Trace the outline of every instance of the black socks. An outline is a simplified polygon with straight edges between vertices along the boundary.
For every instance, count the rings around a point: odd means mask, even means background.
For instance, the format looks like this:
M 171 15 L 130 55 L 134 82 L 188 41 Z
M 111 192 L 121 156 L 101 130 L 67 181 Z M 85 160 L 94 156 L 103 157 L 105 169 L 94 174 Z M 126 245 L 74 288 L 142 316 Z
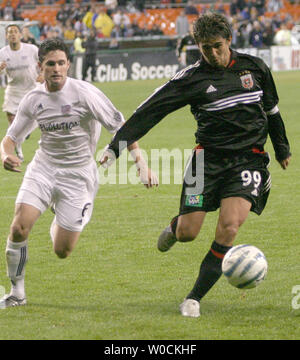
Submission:
M 224 257 L 226 253 L 231 247 L 224 246 L 219 244 L 214 241 L 212 244 L 211 248 L 203 260 L 200 267 L 200 271 L 198 277 L 192 290 L 187 297 L 198 301 L 206 294 L 222 275 L 222 269 L 221 269 L 223 257 Z

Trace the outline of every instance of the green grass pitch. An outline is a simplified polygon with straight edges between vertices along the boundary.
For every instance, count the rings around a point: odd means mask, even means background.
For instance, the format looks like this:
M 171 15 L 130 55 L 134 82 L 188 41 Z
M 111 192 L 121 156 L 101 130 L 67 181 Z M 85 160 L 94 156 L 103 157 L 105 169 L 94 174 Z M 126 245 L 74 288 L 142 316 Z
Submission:
M 37 222 L 30 236 L 29 249 L 29 261 L 26 268 L 26 288 L 28 305 L 24 307 L 0 310 L 0 339 L 93 339 L 128 340 L 265 339 L 300 339 L 299 312 L 292 307 L 293 287 L 300 284 L 299 240 L 300 170 L 299 162 L 300 152 L 299 140 L 300 136 L 299 110 L 300 72 L 283 72 L 274 74 L 280 98 L 280 109 L 284 119 L 292 150 L 293 156 L 288 171 L 283 171 L 275 160 L 272 146 L 269 141 L 266 147 L 271 156 L 272 189 L 266 209 L 260 217 L 252 213 L 240 230 L 235 244 L 250 243 L 260 248 L 266 255 L 269 266 L 267 278 L 258 288 L 242 291 L 234 288 L 222 277 L 201 303 L 202 316 L 198 319 L 184 318 L 179 314 L 179 305 L 191 288 L 198 274 L 200 263 L 213 240 L 218 212 L 208 214 L 201 233 L 194 242 L 186 244 L 176 244 L 169 253 L 161 254 L 156 250 L 157 237 L 178 210 L 181 184 L 163 184 L 158 188 L 148 190 L 141 185 L 102 185 L 99 190 L 92 219 L 84 231 L 76 248 L 70 257 L 64 260 L 58 259 L 53 252 L 49 232 L 53 214 L 48 210 Z M 26 160 L 22 166 L 22 174 L 10 173 L 0 168 L 0 286 L 8 291 L 10 286 L 6 273 L 5 250 L 6 241 L 14 210 L 14 201 L 27 164 L 32 159 L 40 133 L 37 129 L 23 145 Z M 168 116 L 145 137 L 140 140 L 140 146 L 149 152 L 152 148 L 187 149 L 194 147 L 195 122 L 187 107 Z M 122 82 L 97 84 L 127 118 L 141 102 L 164 81 L 151 80 L 140 82 Z M 0 138 L 6 134 L 7 122 L 5 114 L 0 113 Z M 110 136 L 104 128 L 98 149 L 103 147 L 110 141 Z M 4 90 L 0 89 L 0 101 L 2 105 Z

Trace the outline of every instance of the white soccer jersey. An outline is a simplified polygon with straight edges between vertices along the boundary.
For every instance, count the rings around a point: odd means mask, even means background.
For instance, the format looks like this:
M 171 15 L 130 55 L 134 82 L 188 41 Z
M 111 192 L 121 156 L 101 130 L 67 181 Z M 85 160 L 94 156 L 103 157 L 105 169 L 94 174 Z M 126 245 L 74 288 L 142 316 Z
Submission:
M 40 156 L 50 162 L 60 166 L 80 166 L 85 164 L 93 158 L 96 149 L 96 145 L 100 135 L 102 124 L 109 132 L 114 133 L 125 123 L 123 115 L 118 111 L 107 97 L 98 89 L 94 86 L 84 81 L 71 78 L 68 77 L 62 89 L 56 92 L 49 92 L 45 84 L 39 84 L 25 96 L 21 102 L 14 121 L 7 132 L 7 136 L 17 143 L 23 142 L 26 135 L 38 126 L 41 131 L 41 137 L 36 156 Z
M 23 97 L 25 94 L 36 86 L 36 81 L 38 74 L 38 50 L 37 46 L 31 44 L 21 43 L 20 49 L 15 51 L 11 49 L 9 45 L 3 47 L 0 51 L 0 63 L 5 62 L 6 64 L 5 72 L 7 76 L 7 82 L 8 84 L 5 91 L 5 96 L 12 96 Z

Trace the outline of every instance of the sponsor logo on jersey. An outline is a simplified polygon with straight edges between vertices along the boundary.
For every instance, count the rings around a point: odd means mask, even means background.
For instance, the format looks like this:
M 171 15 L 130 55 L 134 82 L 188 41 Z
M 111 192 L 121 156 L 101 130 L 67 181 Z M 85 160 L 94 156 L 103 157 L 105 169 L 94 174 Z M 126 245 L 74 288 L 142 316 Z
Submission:
M 186 197 L 186 201 L 185 205 L 187 206 L 202 207 L 203 203 L 203 195 L 199 194 L 200 195 L 189 195 Z
M 81 126 L 80 125 L 80 121 L 72 121 L 66 122 L 67 121 L 58 123 L 53 123 L 39 124 L 39 126 L 41 131 L 48 131 L 48 132 L 60 130 L 71 130 L 75 127 Z
M 240 77 L 242 84 L 243 87 L 247 89 L 251 89 L 252 88 L 254 84 L 253 79 L 251 74 L 247 74 L 245 75 L 244 75 Z
M 61 109 L 62 114 L 66 114 L 70 112 L 71 110 L 71 105 L 63 105 L 62 104 Z

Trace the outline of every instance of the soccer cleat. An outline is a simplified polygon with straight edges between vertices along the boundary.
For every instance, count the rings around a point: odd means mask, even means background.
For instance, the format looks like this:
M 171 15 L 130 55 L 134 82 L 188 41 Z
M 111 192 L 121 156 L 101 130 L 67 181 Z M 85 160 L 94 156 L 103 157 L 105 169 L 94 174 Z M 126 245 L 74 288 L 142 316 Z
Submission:
M 24 156 L 23 154 L 21 145 L 17 145 L 15 148 L 15 151 L 18 158 L 23 162 L 24 160 Z
M 159 251 L 164 252 L 168 251 L 176 242 L 177 240 L 171 229 L 171 228 L 170 224 L 166 229 L 164 229 L 162 233 L 160 235 L 158 240 L 157 247 Z
M 13 307 L 25 305 L 26 303 L 26 298 L 20 299 L 12 295 L 5 295 L 4 297 L 0 299 L 0 309 L 4 309 L 9 307 Z
M 181 305 L 180 306 L 180 310 L 182 315 L 188 317 L 199 317 L 200 315 L 200 303 L 197 301 L 193 299 L 185 299 Z

